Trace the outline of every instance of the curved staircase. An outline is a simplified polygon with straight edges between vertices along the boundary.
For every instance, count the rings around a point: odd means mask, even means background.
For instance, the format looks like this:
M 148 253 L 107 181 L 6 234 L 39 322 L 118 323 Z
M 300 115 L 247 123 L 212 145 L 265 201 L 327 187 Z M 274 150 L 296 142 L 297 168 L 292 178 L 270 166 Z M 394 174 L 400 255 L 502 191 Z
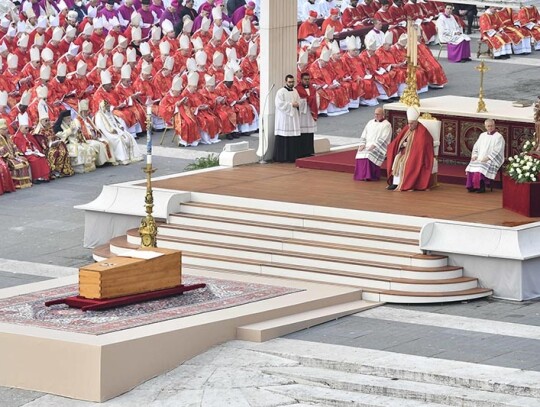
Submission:
M 468 300 L 492 295 L 492 290 L 479 287 L 478 279 L 464 276 L 462 267 L 449 266 L 447 256 L 421 254 L 418 244 L 420 226 L 397 223 L 387 223 L 333 216 L 332 207 L 325 216 L 272 210 L 250 206 L 235 206 L 201 202 L 181 203 L 181 212 L 170 215 L 168 223 L 158 225 L 158 247 L 182 250 L 184 265 L 191 268 L 201 268 L 219 271 L 258 274 L 354 286 L 361 287 L 363 300 L 400 303 L 431 303 Z M 112 239 L 109 245 L 99 247 L 94 252 L 94 258 L 99 261 L 112 255 L 126 255 L 140 244 L 138 230 L 132 229 L 125 236 Z

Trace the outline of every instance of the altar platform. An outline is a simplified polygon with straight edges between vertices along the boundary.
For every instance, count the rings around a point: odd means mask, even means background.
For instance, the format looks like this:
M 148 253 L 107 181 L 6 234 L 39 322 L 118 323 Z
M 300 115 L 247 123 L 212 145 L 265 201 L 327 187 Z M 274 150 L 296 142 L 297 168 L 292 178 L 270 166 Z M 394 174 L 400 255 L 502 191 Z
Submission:
M 324 154 L 320 154 L 296 160 L 296 166 L 300 168 L 316 169 L 318 170 L 344 172 L 354 175 L 355 167 L 355 159 L 357 151 L 357 146 L 350 149 L 345 149 Z M 465 163 L 457 163 L 449 164 L 445 162 L 440 162 L 438 168 L 438 182 L 464 186 L 466 181 Z M 496 188 L 501 188 L 502 184 L 501 173 L 498 173 L 492 185 Z M 381 175 L 386 178 L 386 159 L 381 166 Z
M 217 195 L 330 207 L 372 212 L 381 214 L 451 220 L 503 226 L 513 226 L 538 222 L 540 218 L 528 218 L 502 208 L 502 194 L 499 189 L 483 194 L 471 194 L 462 186 L 441 183 L 439 187 L 430 191 L 399 193 L 385 190 L 386 184 L 384 179 L 378 182 L 362 182 L 354 181 L 351 174 L 331 171 L 320 171 L 302 168 L 296 168 L 295 164 L 274 164 L 257 164 L 169 178 L 152 182 L 155 188 L 170 190 L 198 192 Z M 275 204 L 278 211 L 280 204 Z
M 458 164 L 466 164 L 470 159 L 473 146 L 481 133 L 485 131 L 484 124 L 485 119 L 493 119 L 496 123 L 496 130 L 502 134 L 506 143 L 505 158 L 518 153 L 524 141 L 533 137 L 534 131 L 533 119 L 534 115 L 533 106 L 523 107 L 514 107 L 511 101 L 484 99 L 487 107 L 487 112 L 477 113 L 478 98 L 455 96 L 441 96 L 421 99 L 420 113 L 428 113 L 442 122 L 441 137 L 439 155 L 439 163 Z M 392 125 L 395 136 L 406 124 L 406 114 L 407 106 L 398 102 L 384 105 L 386 116 Z

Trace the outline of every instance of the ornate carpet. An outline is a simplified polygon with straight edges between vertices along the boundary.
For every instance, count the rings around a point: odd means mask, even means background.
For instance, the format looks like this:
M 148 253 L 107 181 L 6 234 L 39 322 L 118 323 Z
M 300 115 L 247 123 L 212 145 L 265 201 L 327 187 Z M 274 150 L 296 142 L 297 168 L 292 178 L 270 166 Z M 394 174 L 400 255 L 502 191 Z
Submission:
M 88 334 L 98 335 L 172 319 L 223 309 L 297 292 L 302 290 L 276 286 L 183 275 L 182 284 L 207 283 L 206 288 L 191 291 L 177 296 L 130 305 L 109 310 L 84 312 L 64 305 L 44 306 L 45 301 L 78 295 L 78 285 L 72 285 L 45 290 L 0 300 L 0 322 Z

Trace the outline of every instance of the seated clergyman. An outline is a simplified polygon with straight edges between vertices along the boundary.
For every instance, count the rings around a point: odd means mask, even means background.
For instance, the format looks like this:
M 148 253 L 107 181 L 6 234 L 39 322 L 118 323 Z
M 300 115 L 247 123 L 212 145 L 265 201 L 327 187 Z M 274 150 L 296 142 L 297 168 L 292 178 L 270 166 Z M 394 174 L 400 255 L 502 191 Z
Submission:
M 430 187 L 430 183 L 434 160 L 433 138 L 427 129 L 418 120 L 420 113 L 417 107 L 413 106 L 407 109 L 407 115 L 408 123 L 390 144 L 387 151 L 387 165 L 388 181 L 389 185 L 386 189 L 393 190 L 403 191 L 414 190 L 425 190 Z
M 354 179 L 363 181 L 376 180 L 380 180 L 380 167 L 386 156 L 387 147 L 391 139 L 392 133 L 392 129 L 391 125 L 384 117 L 384 113 L 382 108 L 376 108 L 374 114 L 374 118 L 367 123 L 360 138 L 360 144 L 356 156 L 356 161 Z
M 485 192 L 486 179 L 494 180 L 499 169 L 504 161 L 504 156 L 505 142 L 503 136 L 495 130 L 495 122 L 491 119 L 486 119 L 485 124 L 486 132 L 482 133 L 474 145 L 473 148 L 470 162 L 466 169 L 467 178 L 466 183 L 467 190 L 470 192 L 477 192 L 481 193 Z

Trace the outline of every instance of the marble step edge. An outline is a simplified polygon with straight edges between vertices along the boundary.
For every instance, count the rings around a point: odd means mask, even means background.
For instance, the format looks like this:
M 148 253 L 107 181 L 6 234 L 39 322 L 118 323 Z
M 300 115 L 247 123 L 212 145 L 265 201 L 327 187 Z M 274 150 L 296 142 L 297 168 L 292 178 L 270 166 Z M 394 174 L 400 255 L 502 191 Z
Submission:
M 184 209 L 189 207 L 193 208 L 212 209 L 226 212 L 227 211 L 238 213 L 244 213 L 257 214 L 266 216 L 283 217 L 293 219 L 307 219 L 317 221 L 355 225 L 362 226 L 366 226 L 389 229 L 420 233 L 421 227 L 379 222 L 374 222 L 335 217 L 293 213 L 289 212 L 265 210 L 238 206 L 223 205 L 208 203 L 190 201 L 190 202 L 181 203 L 181 213 Z
M 538 406 L 538 400 L 527 396 L 520 396 L 494 391 L 479 390 L 440 384 L 399 379 L 394 377 L 380 377 L 374 375 L 346 372 L 330 369 L 313 368 L 301 366 L 293 367 L 266 368 L 262 371 L 273 376 L 277 376 L 292 380 L 299 384 L 316 386 L 329 387 L 335 390 L 340 390 L 371 394 L 376 394 L 443 404 L 476 407 L 533 407 Z

